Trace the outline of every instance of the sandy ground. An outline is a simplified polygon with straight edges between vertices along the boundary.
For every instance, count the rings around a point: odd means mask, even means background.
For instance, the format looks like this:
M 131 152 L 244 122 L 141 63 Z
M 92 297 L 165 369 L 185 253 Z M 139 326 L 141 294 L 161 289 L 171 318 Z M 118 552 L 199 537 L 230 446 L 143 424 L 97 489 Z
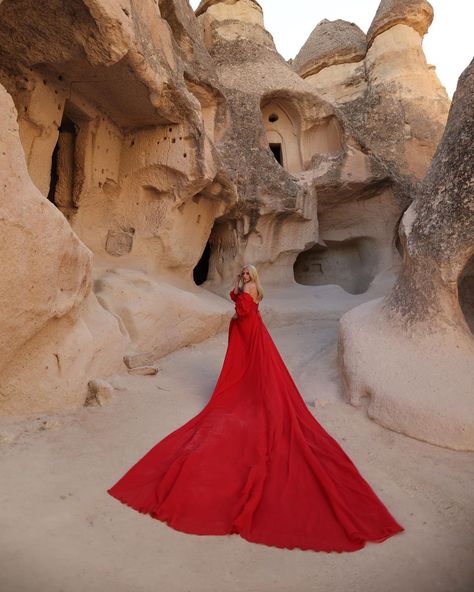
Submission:
M 474 454 L 447 450 L 388 431 L 369 420 L 362 409 L 355 409 L 343 401 L 336 364 L 337 315 L 328 315 L 328 319 L 315 319 L 278 328 L 268 326 L 302 394 L 320 423 L 337 439 L 406 531 L 380 544 L 370 544 L 357 553 L 322 553 L 274 548 L 248 543 L 236 535 L 224 537 L 193 536 L 177 532 L 160 522 L 124 506 L 105 492 L 113 483 L 153 445 L 198 412 L 210 397 L 225 354 L 227 335 L 223 333 L 197 346 L 189 346 L 162 359 L 157 377 L 115 376 L 116 397 L 105 407 L 88 407 L 67 416 L 21 421 L 3 419 L 0 423 L 0 523 L 0 592 L 310 592 L 457 592 L 474 590 Z

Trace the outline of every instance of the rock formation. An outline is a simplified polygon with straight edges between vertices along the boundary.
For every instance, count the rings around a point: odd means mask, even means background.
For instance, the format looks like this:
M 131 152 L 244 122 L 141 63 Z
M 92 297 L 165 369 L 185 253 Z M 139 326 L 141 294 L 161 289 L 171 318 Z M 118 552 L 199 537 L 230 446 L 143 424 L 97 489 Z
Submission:
M 205 42 L 213 60 L 230 112 L 229 126 L 217 147 L 224 163 L 223 178 L 227 176 L 236 185 L 239 201 L 215 225 L 210 237 L 211 253 L 207 286 L 218 291 L 224 280 L 230 278 L 236 257 L 239 262 L 251 261 L 258 265 L 266 284 L 296 281 L 303 284 L 338 283 L 352 293 L 365 292 L 378 274 L 392 267 L 394 256 L 390 235 L 400 211 L 400 206 L 393 197 L 387 172 L 376 159 L 366 153 L 331 105 L 320 97 L 307 82 L 298 77 L 276 51 L 272 38 L 263 27 L 263 16 L 258 3 L 240 0 L 235 2 L 201 3 L 197 11 Z M 355 259 L 360 261 L 361 274 L 348 268 Z M 374 215 L 381 224 L 373 226 Z
M 197 11 L 205 42 L 213 60 L 229 108 L 229 124 L 218 145 L 223 165 L 221 175 L 236 186 L 239 200 L 224 217 L 217 221 L 210 237 L 211 250 L 208 284 L 216 287 L 230 281 L 237 264 L 250 261 L 259 266 L 265 282 L 292 281 L 294 259 L 298 253 L 315 240 L 317 220 L 315 213 L 314 187 L 305 182 L 299 182 L 296 176 L 304 170 L 304 160 L 309 161 L 315 149 L 307 143 L 334 117 L 331 107 L 314 96 L 276 51 L 271 37 L 263 27 L 262 11 L 257 3 L 240 0 L 236 2 L 202 3 Z M 278 154 L 272 154 L 271 146 Z
M 353 63 L 357 63 L 364 59 L 367 51 L 366 35 L 357 25 L 339 19 L 335 21 L 323 20 L 317 25 L 293 62 L 294 69 L 305 79 L 317 74 L 322 70 L 331 66 Z M 341 96 L 335 95 L 340 102 Z
M 391 238 L 398 219 L 425 173 L 445 125 L 449 101 L 420 47 L 432 17 L 431 6 L 423 0 L 404 2 L 383 0 L 367 37 L 356 25 L 342 21 L 319 23 L 292 65 L 281 57 L 264 25 L 262 7 L 254 0 L 203 0 L 194 14 L 186 0 L 52 0 L 47 9 L 32 0 L 4 0 L 0 4 L 0 98 L 8 117 L 0 121 L 2 260 L 0 291 L 0 413 L 18 415 L 67 411 L 95 401 L 107 402 L 93 390 L 114 372 L 154 372 L 158 357 L 225 329 L 232 310 L 222 298 L 239 266 L 246 261 L 257 265 L 267 286 L 335 284 L 350 294 L 384 295 L 392 287 L 400 260 Z M 459 282 L 465 308 L 469 305 L 472 265 L 468 263 Z
M 337 283 L 350 293 L 360 293 L 380 282 L 384 283 L 397 272 L 389 236 L 399 212 L 409 204 L 411 191 L 423 176 L 441 136 L 449 105 L 448 97 L 425 59 L 421 48 L 422 38 L 431 21 L 431 6 L 425 2 L 388 2 L 382 1 L 367 38 L 355 24 L 340 20 L 332 22 L 325 20 L 318 24 L 293 62 L 293 67 L 318 94 L 333 105 L 350 145 L 357 147 L 357 164 L 347 171 L 346 179 L 340 178 L 334 187 L 326 185 L 327 175 L 317 176 L 319 241 L 312 249 L 299 255 L 294 276 L 302 283 Z M 366 173 L 365 178 L 358 177 L 364 169 Z M 317 165 L 313 170 L 317 173 L 321 170 Z M 338 167 L 337 174 L 345 169 Z
M 5 246 L 2 262 L 2 350 L 0 354 L 1 412 L 11 414 L 53 412 L 74 408 L 86 401 L 88 381 L 120 369 L 124 354 L 152 350 L 157 356 L 214 333 L 225 325 L 225 305 L 211 295 L 193 293 L 192 272 L 205 245 L 214 219 L 234 198 L 215 180 L 217 156 L 212 141 L 226 110 L 207 54 L 200 40 L 195 17 L 187 2 L 160 2 L 168 24 L 154 1 L 128 2 L 125 8 L 113 3 L 54 0 L 46 14 L 40 2 L 5 0 L 0 7 L 0 80 L 13 99 L 17 113 L 3 90 L 2 98 L 10 119 L 1 121 L 4 165 L 1 198 L 12 212 L 2 219 Z
M 371 46 L 376 37 L 391 28 L 399 24 L 407 25 L 419 33 L 422 38 L 426 34 L 433 19 L 433 9 L 427 0 L 383 0 L 380 5 L 370 26 L 367 35 L 367 41 L 369 46 Z
M 365 40 L 364 33 L 353 24 L 342 21 L 324 21 L 318 25 L 294 61 L 294 67 L 313 87 L 317 92 L 341 110 L 345 123 L 358 140 L 370 152 L 383 159 L 394 177 L 404 176 L 415 180 L 423 178 L 445 126 L 450 101 L 432 66 L 427 65 L 422 48 L 422 40 L 433 18 L 432 6 L 425 0 L 382 0 Z
M 340 357 L 349 400 L 357 406 L 363 397 L 369 397 L 368 414 L 382 425 L 432 443 L 457 449 L 474 449 L 474 340 L 469 326 L 473 319 L 472 294 L 463 303 L 459 301 L 472 289 L 474 242 L 474 165 L 472 157 L 474 142 L 474 61 L 460 77 L 444 134 L 422 186 L 401 220 L 400 235 L 403 251 L 403 264 L 401 272 L 392 290 L 384 299 L 371 301 L 346 313 L 340 321 Z

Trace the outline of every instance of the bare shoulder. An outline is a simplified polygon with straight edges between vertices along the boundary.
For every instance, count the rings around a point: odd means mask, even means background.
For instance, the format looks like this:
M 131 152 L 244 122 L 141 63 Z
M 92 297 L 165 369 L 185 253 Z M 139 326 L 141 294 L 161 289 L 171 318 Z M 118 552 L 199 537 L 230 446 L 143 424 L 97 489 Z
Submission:
M 245 284 L 244 284 L 243 288 L 245 292 L 249 293 L 255 300 L 258 298 L 258 291 L 256 286 L 254 282 L 249 282 Z

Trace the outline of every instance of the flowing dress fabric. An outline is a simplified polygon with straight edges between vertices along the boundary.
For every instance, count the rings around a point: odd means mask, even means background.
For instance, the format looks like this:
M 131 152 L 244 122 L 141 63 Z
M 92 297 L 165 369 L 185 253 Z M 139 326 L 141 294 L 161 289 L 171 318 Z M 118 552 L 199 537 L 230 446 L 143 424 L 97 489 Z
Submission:
M 236 533 L 249 541 L 278 547 L 308 549 L 316 551 L 354 551 L 363 547 L 367 541 L 380 542 L 403 529 L 395 520 L 336 441 L 327 433 L 308 410 L 260 316 L 257 305 L 248 293 L 231 294 L 238 318 L 230 321 L 227 350 L 221 372 L 210 400 L 202 411 L 153 447 L 107 492 L 136 510 L 165 522 L 176 530 L 201 535 L 220 535 Z

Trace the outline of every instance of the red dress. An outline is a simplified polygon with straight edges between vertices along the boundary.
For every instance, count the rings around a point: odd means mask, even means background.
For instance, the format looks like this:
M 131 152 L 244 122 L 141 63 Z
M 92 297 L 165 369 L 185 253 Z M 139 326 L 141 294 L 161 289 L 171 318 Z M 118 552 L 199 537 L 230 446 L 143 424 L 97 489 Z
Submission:
M 313 417 L 298 391 L 258 311 L 258 305 L 248 293 L 229 293 L 235 302 L 238 319 L 230 321 L 227 350 L 221 372 L 210 400 L 201 412 L 155 445 L 108 490 L 109 494 L 138 511 L 151 516 L 182 532 L 204 535 L 222 535 L 236 533 L 249 541 L 278 547 L 308 549 L 316 551 L 354 551 L 363 547 L 367 541 L 380 542 L 403 529 L 394 519 L 339 445 Z

